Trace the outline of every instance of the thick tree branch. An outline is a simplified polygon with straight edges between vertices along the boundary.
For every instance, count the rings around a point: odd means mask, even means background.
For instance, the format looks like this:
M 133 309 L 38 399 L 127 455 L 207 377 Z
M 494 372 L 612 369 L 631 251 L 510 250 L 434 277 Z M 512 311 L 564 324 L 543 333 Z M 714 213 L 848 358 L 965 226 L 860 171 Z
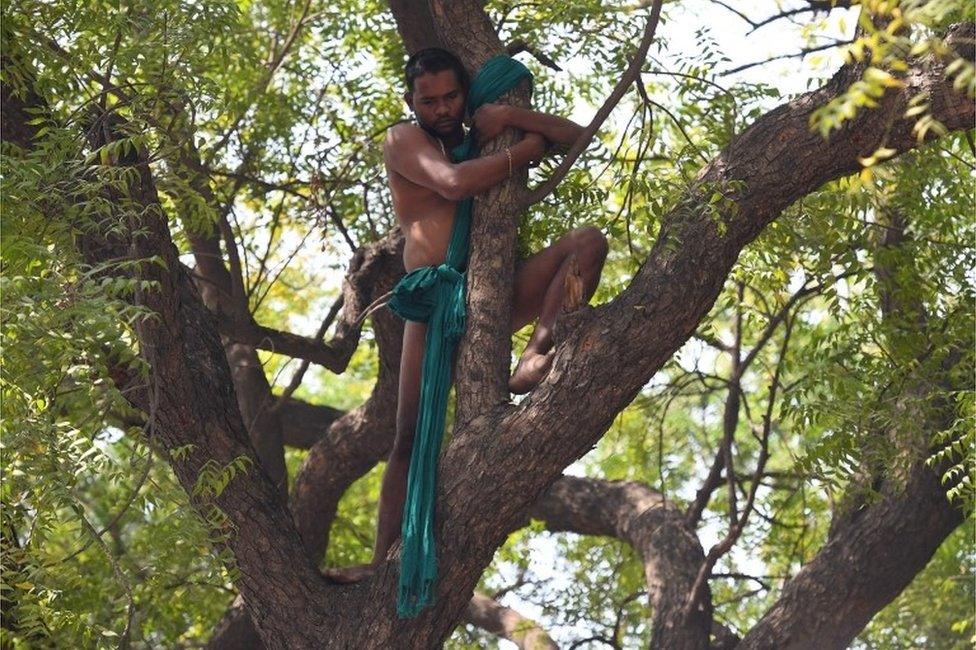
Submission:
M 629 543 L 642 557 L 652 613 L 652 648 L 669 649 L 708 649 L 712 619 L 711 601 L 707 584 L 702 587 L 703 591 L 695 612 L 687 618 L 684 613 L 685 602 L 692 590 L 697 572 L 705 559 L 700 542 L 686 523 L 680 509 L 657 492 L 640 483 L 564 476 L 558 479 L 538 501 L 528 509 L 528 517 L 543 520 L 550 531 L 567 530 L 581 534 L 613 536 Z
M 469 623 L 516 644 L 518 648 L 526 650 L 554 650 L 558 647 L 552 640 L 546 631 L 535 622 L 512 609 L 502 605 L 485 594 L 475 593 L 468 605 L 464 620 Z
M 442 40 L 435 28 L 431 12 L 426 1 L 422 0 L 390 0 L 388 4 L 396 21 L 399 33 L 404 43 L 407 53 L 411 54 L 425 47 L 444 47 Z
M 826 86 L 772 110 L 743 132 L 702 172 L 686 197 L 665 220 L 657 245 L 631 284 L 614 302 L 565 317 L 554 364 L 547 378 L 510 413 L 499 419 L 486 410 L 463 422 L 441 460 L 438 539 L 444 552 L 438 604 L 421 617 L 423 626 L 437 626 L 436 618 L 466 603 L 463 591 L 475 582 L 503 538 L 498 534 L 546 489 L 568 465 L 586 453 L 639 390 L 693 332 L 712 305 L 741 249 L 795 200 L 829 181 L 860 169 L 859 157 L 872 153 L 882 141 L 900 153 L 920 146 L 912 132 L 913 121 L 903 117 L 908 99 L 918 92 L 928 92 L 934 116 L 953 131 L 970 127 L 974 114 L 972 101 L 953 90 L 940 61 L 915 61 L 904 77 L 906 87 L 888 92 L 875 109 L 862 111 L 826 142 L 809 128 L 809 114 L 846 89 L 859 72 L 846 66 Z M 710 189 L 719 189 L 730 199 L 716 219 L 707 208 Z M 385 584 L 390 577 L 380 572 L 375 584 Z

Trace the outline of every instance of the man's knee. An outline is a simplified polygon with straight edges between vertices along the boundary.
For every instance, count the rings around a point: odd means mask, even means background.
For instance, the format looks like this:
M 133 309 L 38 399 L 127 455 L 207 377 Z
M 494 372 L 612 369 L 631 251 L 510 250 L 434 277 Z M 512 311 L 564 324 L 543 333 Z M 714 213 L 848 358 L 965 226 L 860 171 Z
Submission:
M 601 261 L 607 257 L 609 246 L 606 237 L 600 229 L 593 226 L 586 226 L 577 228 L 570 232 L 576 247 L 577 251 L 585 253 Z

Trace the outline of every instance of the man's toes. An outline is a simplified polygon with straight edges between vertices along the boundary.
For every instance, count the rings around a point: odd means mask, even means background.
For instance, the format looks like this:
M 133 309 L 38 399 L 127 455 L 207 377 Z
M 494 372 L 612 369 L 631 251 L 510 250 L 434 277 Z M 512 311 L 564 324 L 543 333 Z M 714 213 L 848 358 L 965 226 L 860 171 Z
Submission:
M 350 582 L 348 574 L 346 570 L 338 568 L 329 568 L 322 572 L 323 576 L 330 582 L 341 584 L 344 584 Z
M 335 569 L 327 569 L 322 572 L 323 577 L 329 582 L 334 583 L 343 583 L 343 574 L 339 571 Z
M 540 383 L 550 369 L 555 351 L 554 349 L 544 354 L 534 355 L 528 358 L 523 357 L 517 366 L 515 372 L 509 380 L 509 390 L 514 394 L 522 394 L 526 393 Z
M 524 378 L 517 372 L 511 376 L 508 385 L 510 393 L 515 394 L 522 394 L 526 392 L 525 383 Z

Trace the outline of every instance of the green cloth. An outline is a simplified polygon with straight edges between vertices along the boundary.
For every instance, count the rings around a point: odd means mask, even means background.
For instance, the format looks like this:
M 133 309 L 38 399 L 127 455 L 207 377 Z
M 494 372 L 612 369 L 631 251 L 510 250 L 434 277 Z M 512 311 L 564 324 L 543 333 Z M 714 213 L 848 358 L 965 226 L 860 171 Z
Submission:
M 406 274 L 394 288 L 388 307 L 404 319 L 428 323 L 422 369 L 421 392 L 402 521 L 400 573 L 397 610 L 399 618 L 412 618 L 433 601 L 437 564 L 434 535 L 434 510 L 436 494 L 437 463 L 443 437 L 448 394 L 451 382 L 451 364 L 455 347 L 464 332 L 466 317 L 466 278 L 472 197 L 458 202 L 450 243 L 445 262 L 439 265 L 420 267 Z M 504 54 L 488 60 L 477 73 L 468 92 L 467 109 L 469 115 L 485 103 L 494 101 L 531 73 L 523 64 Z M 477 157 L 480 151 L 470 131 L 463 143 L 451 151 L 452 161 L 459 162 Z

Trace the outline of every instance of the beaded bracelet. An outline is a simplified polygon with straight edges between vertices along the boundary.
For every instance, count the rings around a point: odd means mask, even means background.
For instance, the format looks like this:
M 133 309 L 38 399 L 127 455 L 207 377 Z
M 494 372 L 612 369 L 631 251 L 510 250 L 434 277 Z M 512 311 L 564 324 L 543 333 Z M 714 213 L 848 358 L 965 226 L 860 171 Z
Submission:
M 505 150 L 507 155 L 508 163 L 508 178 L 512 178 L 512 155 L 509 147 L 506 147 Z

